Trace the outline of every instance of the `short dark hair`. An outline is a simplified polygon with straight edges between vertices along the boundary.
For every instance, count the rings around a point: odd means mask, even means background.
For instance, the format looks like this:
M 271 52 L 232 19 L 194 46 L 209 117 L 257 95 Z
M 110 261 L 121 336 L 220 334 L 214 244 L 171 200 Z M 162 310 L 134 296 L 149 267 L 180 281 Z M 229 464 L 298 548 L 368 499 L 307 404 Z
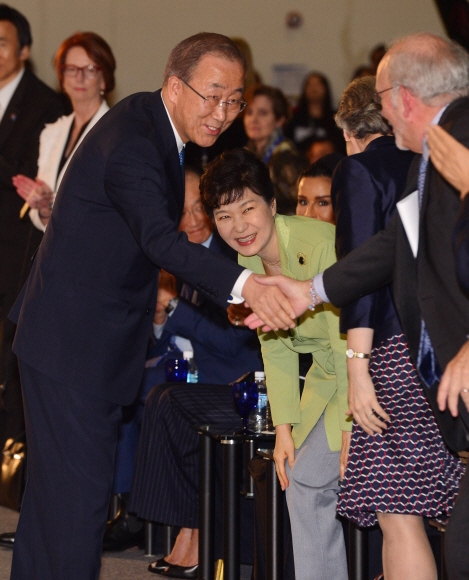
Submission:
M 290 106 L 287 99 L 281 90 L 277 88 L 265 85 L 261 85 L 254 88 L 246 97 L 248 104 L 257 96 L 265 96 L 271 101 L 276 121 L 284 117 L 287 121 L 290 116 Z
M 115 79 L 114 74 L 116 66 L 115 58 L 109 45 L 102 37 L 95 33 L 91 32 L 77 32 L 62 42 L 55 56 L 54 63 L 61 87 L 63 86 L 63 66 L 65 62 L 68 51 L 74 47 L 82 47 L 86 52 L 89 58 L 95 62 L 97 66 L 101 68 L 105 84 L 105 93 L 111 92 L 115 86 Z
M 15 9 L 3 3 L 0 6 L 0 20 L 7 21 L 14 25 L 17 31 L 18 39 L 20 47 L 20 50 L 26 46 L 32 46 L 32 37 L 29 23 L 25 16 Z
M 340 153 L 332 153 L 322 157 L 312 164 L 306 169 L 303 171 L 298 180 L 299 181 L 304 178 L 311 177 L 327 177 L 332 178 L 335 169 L 338 164 L 345 156 Z
M 381 106 L 375 102 L 375 86 L 376 80 L 374 76 L 368 76 L 353 80 L 346 88 L 342 95 L 338 110 L 335 116 L 336 124 L 348 133 L 358 139 L 362 139 L 369 135 L 374 134 L 391 135 L 392 131 L 390 126 L 381 114 Z
M 264 199 L 267 204 L 271 204 L 274 199 L 274 190 L 267 166 L 253 153 L 245 149 L 235 149 L 226 151 L 213 160 L 208 166 L 201 179 L 200 188 L 203 203 L 206 213 L 213 217 L 213 211 L 223 205 L 233 203 L 242 197 L 247 188 Z
M 229 37 L 215 33 L 202 32 L 187 38 L 174 47 L 169 56 L 164 73 L 164 82 L 166 83 L 171 76 L 176 76 L 187 82 L 191 80 L 194 70 L 205 55 L 213 55 L 224 58 L 231 61 L 240 63 L 246 73 L 246 64 L 243 55 L 237 46 Z

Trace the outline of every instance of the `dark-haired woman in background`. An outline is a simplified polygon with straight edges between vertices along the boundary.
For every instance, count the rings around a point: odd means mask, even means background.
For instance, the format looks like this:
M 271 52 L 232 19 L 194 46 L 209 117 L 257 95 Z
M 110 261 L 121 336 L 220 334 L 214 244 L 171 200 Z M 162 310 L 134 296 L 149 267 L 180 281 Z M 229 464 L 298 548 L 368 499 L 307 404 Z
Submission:
M 335 224 L 335 219 L 331 196 L 332 178 L 333 173 L 337 165 L 344 156 L 337 153 L 332 153 L 323 157 L 314 163 L 301 174 L 298 183 L 298 189 L 296 215 L 300 215 L 313 218 Z
M 285 127 L 285 135 L 294 141 L 299 151 L 305 152 L 314 140 L 323 140 L 327 139 L 333 142 L 336 151 L 344 151 L 342 136 L 334 121 L 334 112 L 330 84 L 326 76 L 318 72 L 310 72 L 305 78 L 296 110 L 291 120 Z
M 54 62 L 61 88 L 69 97 L 73 110 L 72 114 L 59 118 L 55 123 L 47 125 L 41 134 L 37 176 L 35 180 L 29 178 L 24 175 L 17 175 L 12 179 L 19 195 L 24 198 L 31 208 L 29 215 L 34 225 L 44 232 L 50 218 L 52 205 L 63 175 L 73 154 L 86 135 L 95 124 L 109 109 L 104 96 L 113 90 L 115 84 L 114 73 L 116 65 L 112 51 L 104 39 L 92 32 L 79 32 L 66 39 L 60 46 L 55 56 Z
M 340 315 L 341 331 L 347 334 L 347 365 L 349 380 L 349 402 L 354 424 L 347 466 L 339 497 L 338 512 L 361 526 L 371 526 L 378 522 L 383 533 L 383 563 L 385 580 L 437 580 L 437 570 L 423 524 L 423 517 L 447 517 L 451 511 L 462 472 L 462 463 L 446 448 L 410 357 L 407 346 L 394 306 L 391 286 L 387 286 L 343 308 Z M 343 129 L 349 156 L 340 163 L 334 175 L 332 193 L 336 219 L 336 245 L 338 260 L 385 227 L 396 210 L 396 204 L 404 190 L 408 170 L 413 158 L 413 153 L 398 150 L 389 125 L 385 122 L 375 101 L 375 77 L 365 77 L 354 81 L 344 91 L 336 117 L 337 125 Z

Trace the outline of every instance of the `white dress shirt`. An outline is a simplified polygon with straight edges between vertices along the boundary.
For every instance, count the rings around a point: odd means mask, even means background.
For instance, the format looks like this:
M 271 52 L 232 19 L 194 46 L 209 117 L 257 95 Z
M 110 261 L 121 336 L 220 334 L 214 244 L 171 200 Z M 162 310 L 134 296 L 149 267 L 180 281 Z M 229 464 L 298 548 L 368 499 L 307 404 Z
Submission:
M 19 73 L 6 85 L 0 90 L 0 121 L 1 121 L 8 106 L 12 97 L 18 86 L 23 76 L 24 72 L 24 66 Z

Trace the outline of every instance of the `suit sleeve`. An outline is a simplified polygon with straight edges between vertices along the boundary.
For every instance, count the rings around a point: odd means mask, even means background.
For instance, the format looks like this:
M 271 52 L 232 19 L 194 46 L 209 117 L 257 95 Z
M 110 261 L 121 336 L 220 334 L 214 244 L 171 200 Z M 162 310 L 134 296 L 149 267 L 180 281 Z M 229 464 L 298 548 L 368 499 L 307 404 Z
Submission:
M 331 303 L 338 307 L 342 307 L 388 284 L 392 283 L 396 238 L 396 229 L 398 225 L 398 214 L 396 213 L 385 229 L 380 231 L 359 247 L 355 249 L 338 262 L 324 272 L 323 278 L 325 291 Z
M 215 354 L 230 357 L 235 357 L 245 348 L 253 344 L 256 337 L 253 331 L 248 328 L 237 328 L 230 323 L 226 313 L 219 311 L 216 307 L 208 308 L 199 307 L 181 298 L 172 316 L 168 317 L 165 326 L 165 331 L 184 337 L 195 343 L 203 341 L 204 348 L 209 349 Z
M 380 186 L 365 167 L 351 156 L 341 161 L 334 175 L 332 186 L 332 196 L 335 201 L 336 231 L 336 249 L 338 261 L 342 259 L 384 227 L 380 222 L 380 215 L 381 195 Z M 340 315 L 341 331 L 345 333 L 350 329 L 360 327 L 373 328 L 375 319 L 376 299 L 377 294 L 373 293 L 342 307 Z
M 287 347 L 279 337 L 272 331 L 265 333 L 259 331 L 259 338 L 261 345 L 261 350 L 264 366 L 269 401 L 271 406 L 272 418 L 274 426 L 282 424 L 299 424 L 301 420 L 300 407 L 299 374 L 299 358 L 297 353 Z M 287 337 L 286 331 L 278 331 L 279 336 L 283 333 Z
M 454 241 L 456 269 L 459 282 L 466 292 L 469 292 L 469 195 L 466 195 L 461 205 L 461 211 L 455 228 Z
M 178 233 L 174 216 L 178 214 L 172 186 L 169 182 L 161 156 L 149 140 L 139 137 L 134 137 L 119 143 L 110 155 L 105 169 L 104 182 L 106 192 L 111 202 L 127 224 L 136 241 L 151 262 L 180 278 L 224 308 L 231 291 L 242 270 L 238 265 L 212 252 L 198 244 L 189 243 L 185 233 Z

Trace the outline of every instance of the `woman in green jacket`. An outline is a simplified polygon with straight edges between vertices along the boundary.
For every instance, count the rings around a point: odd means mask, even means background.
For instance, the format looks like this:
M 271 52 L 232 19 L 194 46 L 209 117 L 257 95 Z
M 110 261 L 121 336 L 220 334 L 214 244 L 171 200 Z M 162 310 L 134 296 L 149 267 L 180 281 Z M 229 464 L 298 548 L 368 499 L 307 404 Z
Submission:
M 281 486 L 286 492 L 292 528 L 296 580 L 348 579 L 341 523 L 337 520 L 335 510 L 337 498 L 341 448 L 346 452 L 351 426 L 347 416 L 347 378 L 345 357 L 346 341 L 340 336 L 338 311 L 330 305 L 320 305 L 302 315 L 297 321 L 297 326 L 291 331 L 259 332 L 273 421 L 276 429 L 275 463 Z M 213 217 L 219 233 L 226 242 L 239 253 L 239 263 L 257 274 L 275 275 L 280 273 L 299 280 L 309 279 L 335 262 L 335 228 L 330 224 L 306 217 L 277 215 L 273 189 L 266 166 L 253 154 L 245 150 L 227 151 L 212 162 L 201 180 L 201 192 L 206 211 Z M 306 376 L 303 393 L 300 398 L 298 353 L 311 353 L 314 361 Z

